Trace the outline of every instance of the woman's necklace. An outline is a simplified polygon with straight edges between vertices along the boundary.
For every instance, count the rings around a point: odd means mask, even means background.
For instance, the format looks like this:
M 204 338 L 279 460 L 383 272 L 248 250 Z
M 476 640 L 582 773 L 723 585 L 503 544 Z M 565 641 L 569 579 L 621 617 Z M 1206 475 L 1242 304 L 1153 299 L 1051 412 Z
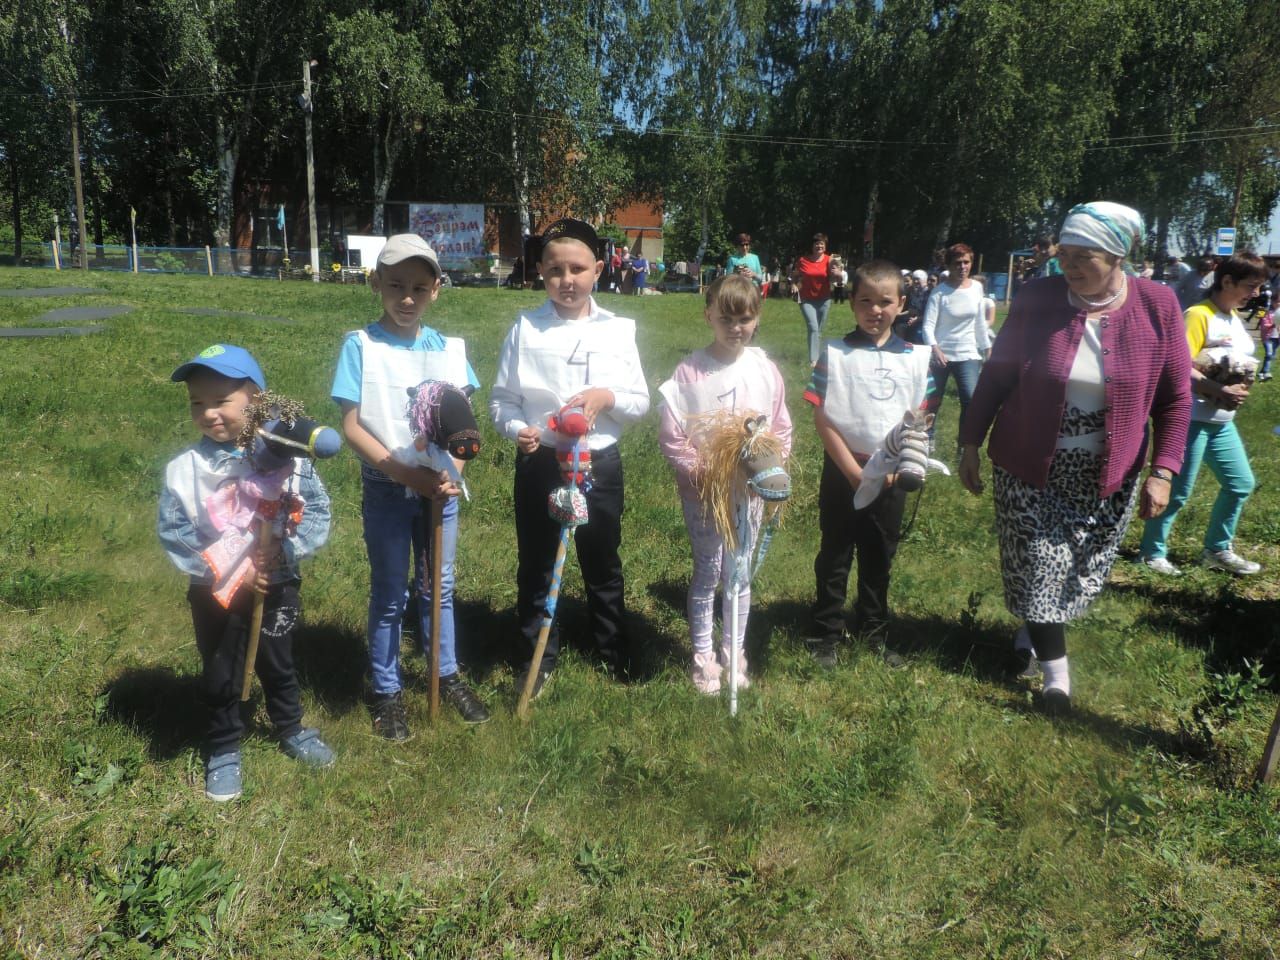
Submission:
M 1090 311 L 1098 310 L 1106 307 L 1113 303 L 1125 292 L 1128 283 L 1123 278 L 1120 287 L 1108 297 L 1100 301 L 1091 301 L 1077 294 L 1073 291 L 1069 291 L 1069 297 Z

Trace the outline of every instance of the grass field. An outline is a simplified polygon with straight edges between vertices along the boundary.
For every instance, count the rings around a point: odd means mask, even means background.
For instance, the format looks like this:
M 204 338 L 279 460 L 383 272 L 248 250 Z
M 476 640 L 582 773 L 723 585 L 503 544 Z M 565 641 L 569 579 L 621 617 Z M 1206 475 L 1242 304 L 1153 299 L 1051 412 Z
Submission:
M 0 957 L 353 957 L 1274 958 L 1280 950 L 1280 792 L 1250 782 L 1273 711 L 1280 650 L 1275 638 L 1280 557 L 1278 386 L 1260 385 L 1239 419 L 1261 484 L 1245 512 L 1238 543 L 1268 569 L 1248 582 L 1193 569 L 1170 582 L 1120 562 L 1109 589 L 1070 636 L 1077 713 L 1056 723 L 1037 713 L 1030 690 L 1005 680 L 1004 657 L 1013 625 L 1002 604 L 989 498 L 969 498 L 954 479 L 932 478 L 894 570 L 895 642 L 911 651 L 909 669 L 893 672 L 862 646 L 845 650 L 835 672 L 816 671 L 801 643 L 812 586 L 819 446 L 802 402 L 804 329 L 794 304 L 768 302 L 760 338 L 788 379 L 796 423 L 795 498 L 758 581 L 748 643 L 755 681 L 737 718 L 691 689 L 682 606 L 690 563 L 674 485 L 658 450 L 652 413 L 623 440 L 628 485 L 623 547 L 632 635 L 644 652 L 644 679 L 624 687 L 607 680 L 584 651 L 570 651 L 527 726 L 510 716 L 516 685 L 506 657 L 514 631 L 514 539 L 509 507 L 513 450 L 486 426 L 486 449 L 470 469 L 458 562 L 462 655 L 496 715 L 488 725 L 466 729 L 452 713 L 427 724 L 423 659 L 407 656 L 413 741 L 395 747 L 372 737 L 363 693 L 366 569 L 360 532 L 358 468 L 349 453 L 320 466 L 334 503 L 332 542 L 305 571 L 305 620 L 296 641 L 307 715 L 340 754 L 336 768 L 312 776 L 275 750 L 260 705 L 245 753 L 246 796 L 221 807 L 203 798 L 195 649 L 181 580 L 158 547 L 153 522 L 163 463 L 195 436 L 171 369 L 208 344 L 225 339 L 253 349 L 275 389 L 302 398 L 320 419 L 337 419 L 327 395 L 340 335 L 377 315 L 368 289 L 211 279 L 0 270 L 0 288 L 78 282 L 106 289 L 101 297 L 0 300 L 0 325 L 27 325 L 48 308 L 106 303 L 135 305 L 95 337 L 0 341 L 0 404 L 9 434 L 0 454 L 0 879 Z M 482 383 L 492 382 L 499 345 L 517 306 L 536 303 L 537 294 L 450 289 L 428 319 L 467 342 Z M 708 337 L 694 296 L 603 301 L 634 314 L 651 387 Z M 1216 486 L 1207 472 L 1174 531 L 1173 560 L 1192 563 Z M 570 563 L 561 613 L 567 639 L 584 623 L 580 583 Z M 180 314 L 185 307 L 211 307 L 292 319 L 294 324 Z M 955 396 L 943 406 L 940 450 L 954 443 Z M 848 327 L 846 308 L 833 308 L 836 333 Z

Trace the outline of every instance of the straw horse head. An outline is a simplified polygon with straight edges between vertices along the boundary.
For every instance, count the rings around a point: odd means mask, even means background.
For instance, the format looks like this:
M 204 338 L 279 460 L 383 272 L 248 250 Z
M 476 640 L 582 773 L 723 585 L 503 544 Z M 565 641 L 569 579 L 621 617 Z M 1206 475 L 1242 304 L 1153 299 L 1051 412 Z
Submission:
M 769 428 L 767 418 L 763 414 L 719 411 L 691 417 L 687 433 L 691 443 L 699 454 L 699 465 L 696 474 L 697 485 L 704 509 L 731 550 L 739 548 L 736 512 L 738 507 L 747 505 L 752 497 L 758 497 L 772 516 L 779 513 L 790 494 L 790 480 L 785 467 L 785 454 L 782 442 Z

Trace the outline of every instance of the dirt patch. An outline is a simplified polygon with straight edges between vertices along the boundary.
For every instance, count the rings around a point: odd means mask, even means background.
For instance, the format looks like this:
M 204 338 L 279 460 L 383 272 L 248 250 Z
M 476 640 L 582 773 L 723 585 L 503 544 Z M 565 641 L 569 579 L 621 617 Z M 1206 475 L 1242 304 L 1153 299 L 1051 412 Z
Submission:
M 36 318 L 37 322 L 43 323 L 89 322 L 133 312 L 134 307 L 123 305 L 105 305 L 103 306 L 69 307 L 52 310 L 45 313 Z

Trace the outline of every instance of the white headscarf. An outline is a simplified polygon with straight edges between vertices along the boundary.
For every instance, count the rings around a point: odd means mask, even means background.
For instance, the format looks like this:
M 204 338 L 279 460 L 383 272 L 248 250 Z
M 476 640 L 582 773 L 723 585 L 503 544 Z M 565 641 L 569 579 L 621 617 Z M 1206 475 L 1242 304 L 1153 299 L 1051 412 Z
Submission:
M 1134 243 L 1144 233 L 1144 224 L 1141 214 L 1129 207 L 1106 201 L 1095 201 L 1073 207 L 1068 213 L 1059 235 L 1059 244 L 1082 246 L 1106 251 L 1121 257 L 1126 256 Z

